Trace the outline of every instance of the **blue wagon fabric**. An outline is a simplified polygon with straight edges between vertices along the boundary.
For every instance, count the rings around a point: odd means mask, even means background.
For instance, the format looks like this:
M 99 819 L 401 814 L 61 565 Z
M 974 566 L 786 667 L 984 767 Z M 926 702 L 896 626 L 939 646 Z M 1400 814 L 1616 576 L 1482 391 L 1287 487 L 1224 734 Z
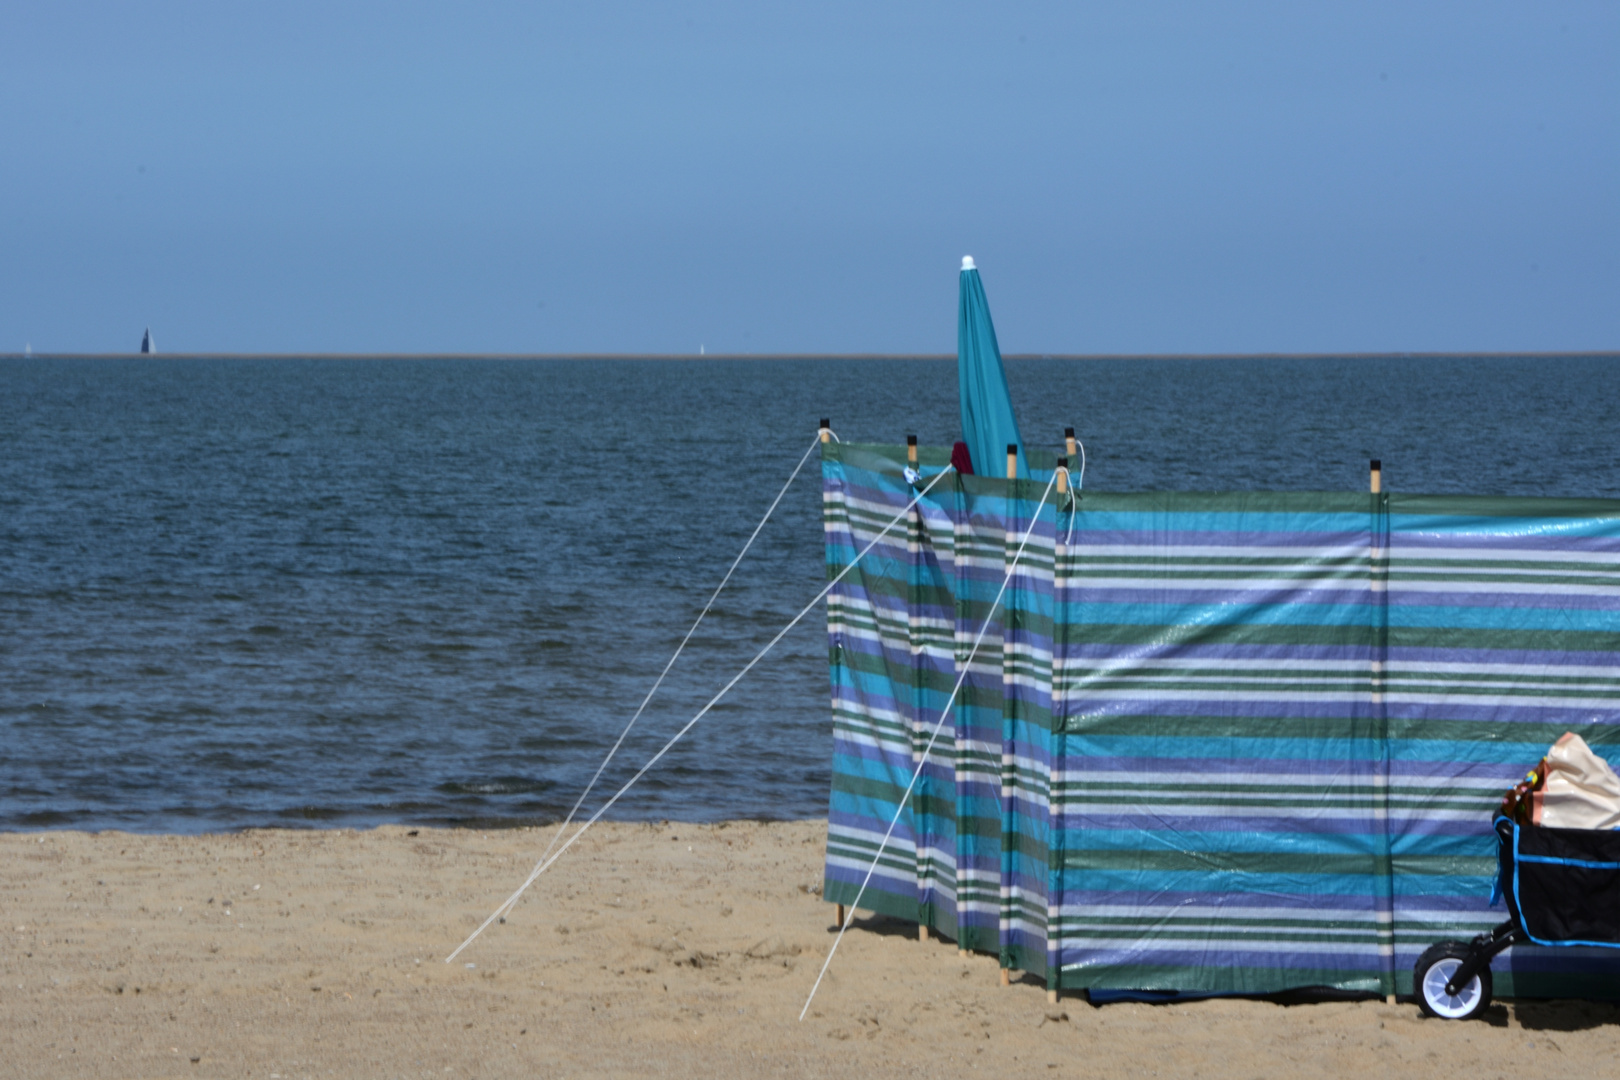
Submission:
M 1489 905 L 1495 846 L 1489 815 L 1500 795 L 1568 729 L 1602 752 L 1620 744 L 1620 502 L 1318 493 L 1043 495 L 1054 460 L 1030 447 L 1028 480 L 948 476 L 832 590 L 828 610 L 834 741 L 825 898 L 851 904 L 893 819 L 896 825 L 859 906 L 914 921 L 1059 987 L 1262 993 L 1309 986 L 1408 994 L 1416 955 L 1437 940 L 1468 937 L 1502 920 Z M 831 445 L 822 462 L 828 572 L 837 575 L 913 497 L 901 446 Z M 1612 952 L 1518 946 L 1497 967 L 1501 993 L 1602 995 L 1620 973 Z M 993 603 L 1024 531 L 1031 537 L 1000 604 Z M 945 450 L 922 450 L 923 484 L 948 463 Z M 958 677 L 964 681 L 954 709 L 944 709 Z M 895 813 L 920 763 L 914 795 Z

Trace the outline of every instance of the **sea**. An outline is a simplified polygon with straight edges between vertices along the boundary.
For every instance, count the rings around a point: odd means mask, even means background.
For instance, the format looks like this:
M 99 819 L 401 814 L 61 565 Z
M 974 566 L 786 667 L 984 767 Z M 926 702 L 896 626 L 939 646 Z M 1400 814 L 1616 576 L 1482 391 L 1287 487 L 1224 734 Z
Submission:
M 190 833 L 262 826 L 329 828 L 395 823 L 497 827 L 553 822 L 569 810 L 827 417 L 841 440 L 950 444 L 960 430 L 953 358 L 553 359 L 459 358 L 0 357 L 0 830 L 74 829 Z M 1072 425 L 1086 446 L 1085 488 L 1096 490 L 1366 490 L 1369 458 L 1381 458 L 1388 490 L 1620 498 L 1620 355 L 1009 359 L 1008 377 L 1026 443 L 1058 446 Z M 648 820 L 784 819 L 825 814 L 831 749 L 824 614 L 808 616 L 610 811 L 609 817 Z M 824 584 L 818 458 L 814 453 L 583 808 L 593 812 L 812 598 Z

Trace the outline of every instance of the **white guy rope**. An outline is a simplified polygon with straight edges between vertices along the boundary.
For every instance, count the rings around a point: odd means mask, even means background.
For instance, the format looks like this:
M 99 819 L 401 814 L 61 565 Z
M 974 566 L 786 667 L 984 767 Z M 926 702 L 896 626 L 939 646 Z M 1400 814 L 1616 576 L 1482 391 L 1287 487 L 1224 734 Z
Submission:
M 798 1019 L 803 1020 L 844 935 L 855 916 L 856 908 L 884 852 L 898 821 L 955 702 L 971 665 L 1005 593 L 1039 518 L 1037 509 L 1007 570 L 1000 588 L 988 612 L 949 697 L 942 710 L 881 843 L 854 899 L 848 906 L 845 919 L 812 988 Z M 1037 506 L 1043 505 L 1056 480 L 1055 472 Z
M 1071 487 L 1069 491 L 1069 501 L 1067 509 L 1070 517 L 1069 527 L 1065 536 L 1064 545 L 1066 548 L 1072 539 L 1072 533 L 1077 515 L 1079 498 L 1079 487 Z M 1066 467 L 1061 467 L 1056 471 L 1068 476 L 1073 476 Z
M 611 761 L 657 691 L 682 652 L 726 585 L 811 455 L 820 443 L 819 431 L 755 528 L 649 690 L 564 819 L 559 825 L 546 849 L 535 865 L 540 865 L 552 851 Z M 497 919 L 510 913 L 511 906 L 509 902 L 497 914 Z
M 949 465 L 928 483 L 821 591 L 681 728 L 601 807 L 558 849 L 534 869 L 524 883 L 453 952 L 445 959 L 448 964 L 521 896 L 524 891 L 547 869 L 553 864 L 694 726 L 768 653 L 846 577 L 869 551 L 901 521 L 926 494 L 953 470 Z

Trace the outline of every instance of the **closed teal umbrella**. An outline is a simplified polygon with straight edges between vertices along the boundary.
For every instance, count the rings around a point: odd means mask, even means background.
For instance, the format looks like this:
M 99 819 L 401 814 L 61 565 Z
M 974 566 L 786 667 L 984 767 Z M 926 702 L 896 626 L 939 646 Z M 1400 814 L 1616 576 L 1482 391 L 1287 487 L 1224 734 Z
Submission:
M 1018 445 L 1018 476 L 1028 478 L 1027 465 L 993 324 L 980 277 L 971 257 L 963 257 L 959 292 L 958 365 L 962 440 L 967 446 L 976 474 L 1004 477 L 1007 446 Z

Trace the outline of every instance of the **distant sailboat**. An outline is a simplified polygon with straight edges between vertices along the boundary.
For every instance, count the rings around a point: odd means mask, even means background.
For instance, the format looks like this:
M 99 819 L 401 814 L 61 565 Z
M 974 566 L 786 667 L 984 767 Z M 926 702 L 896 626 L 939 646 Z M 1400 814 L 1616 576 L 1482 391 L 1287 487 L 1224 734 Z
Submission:
M 155 354 L 155 347 L 149 326 L 145 331 L 139 350 L 140 354 Z

